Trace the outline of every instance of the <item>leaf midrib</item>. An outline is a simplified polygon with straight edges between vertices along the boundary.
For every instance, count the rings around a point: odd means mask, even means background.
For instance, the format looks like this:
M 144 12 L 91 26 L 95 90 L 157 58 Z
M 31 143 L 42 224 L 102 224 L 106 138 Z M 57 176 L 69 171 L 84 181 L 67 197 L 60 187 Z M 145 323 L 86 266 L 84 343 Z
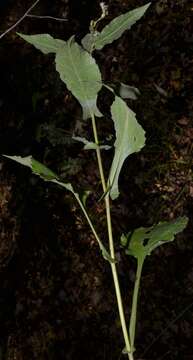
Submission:
M 118 157 L 117 156 L 118 162 L 117 160 L 118 165 L 117 166 L 114 174 L 113 179 L 111 186 L 112 188 L 117 174 L 120 163 L 120 159 L 122 158 L 122 152 L 124 155 L 124 151 L 123 153 L 122 150 L 124 147 L 124 142 L 125 138 L 127 135 L 128 128 L 129 124 L 128 120 L 129 116 L 129 114 L 126 108 L 125 107 L 124 111 L 126 114 L 126 118 L 125 123 L 123 128 L 124 130 L 124 136 L 122 138 L 123 140 L 121 141 L 121 145 L 119 146 Z M 115 145 L 115 152 L 117 147 Z M 125 156 L 125 160 L 126 158 L 126 157 L 129 155 Z
M 107 34 L 105 38 L 104 36 L 102 39 L 103 42 L 114 34 L 120 31 L 120 29 L 124 26 L 125 26 L 128 21 L 129 17 L 117 28 L 117 29 L 113 31 L 109 34 Z M 117 19 L 113 20 L 112 21 L 108 26 L 107 24 L 107 28 L 111 26 L 114 21 L 116 22 L 116 20 L 119 20 Z M 103 31 L 98 35 L 99 43 L 100 46 L 100 35 L 102 35 Z M 120 20 L 123 16 L 124 18 L 125 14 L 123 14 L 118 17 L 119 19 Z M 94 44 L 97 44 L 97 39 L 96 37 L 96 43 Z M 129 30 L 132 25 L 129 28 L 128 26 L 128 30 Z M 105 32 L 105 27 L 104 30 Z M 131 14 L 130 15 L 131 17 Z
M 68 51 L 70 59 L 71 59 L 72 65 L 75 71 L 75 73 L 77 76 L 78 80 L 80 84 L 81 89 L 82 87 L 83 94 L 85 101 L 88 101 L 89 100 L 86 95 L 83 84 L 82 83 L 81 79 L 78 72 L 76 68 L 76 66 L 74 62 L 73 55 L 72 57 L 72 52 L 70 50 L 70 43 L 69 41 L 67 45 L 68 47 Z

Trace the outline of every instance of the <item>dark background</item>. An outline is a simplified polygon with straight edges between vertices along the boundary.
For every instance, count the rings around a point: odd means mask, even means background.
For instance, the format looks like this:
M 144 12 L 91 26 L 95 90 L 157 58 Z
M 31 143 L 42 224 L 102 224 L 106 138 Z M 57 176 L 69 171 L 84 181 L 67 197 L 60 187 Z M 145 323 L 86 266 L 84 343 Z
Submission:
M 193 87 L 193 2 L 189 0 L 152 1 L 151 7 L 143 18 L 117 41 L 95 54 L 105 81 L 113 83 L 120 81 L 140 88 L 141 95 L 138 100 L 128 102 L 146 131 L 147 145 L 139 154 L 130 157 L 124 165 L 120 182 L 121 194 L 119 200 L 113 203 L 112 209 L 119 274 L 128 319 L 134 280 L 135 262 L 125 256 L 119 245 L 120 234 L 140 226 L 148 226 L 157 221 L 173 219 L 182 215 L 189 216 L 189 225 L 175 242 L 159 249 L 147 260 L 143 274 L 139 308 L 136 344 L 136 360 L 193 359 L 192 333 L 193 323 L 193 256 L 192 233 L 193 185 L 192 171 L 193 109 L 192 93 Z M 120 359 L 123 344 L 110 269 L 101 257 L 97 246 L 79 209 L 70 195 L 53 186 L 44 183 L 22 167 L 1 158 L 0 165 L 0 359 L 18 360 L 71 359 Z M 80 136 L 91 137 L 90 123 L 81 123 L 81 110 L 77 102 L 68 92 L 55 71 L 53 57 L 44 55 L 16 36 L 16 31 L 28 34 L 49 33 L 55 37 L 67 40 L 74 33 L 78 41 L 87 33 L 90 21 L 100 15 L 99 1 L 42 1 L 33 9 L 32 14 L 67 18 L 66 22 L 33 18 L 27 18 L 14 30 L 0 40 L 0 153 L 23 155 L 32 155 L 56 171 L 65 179 L 70 179 L 78 190 L 93 190 L 88 202 L 95 224 L 105 241 L 105 210 L 102 203 L 97 201 L 101 195 L 100 182 L 94 153 L 82 151 L 82 147 L 71 139 L 74 131 Z M 0 1 L 0 27 L 1 33 L 18 20 L 31 5 L 30 1 Z M 147 2 L 134 0 L 121 1 L 109 0 L 109 17 L 104 21 L 103 26 L 115 17 Z M 111 100 L 106 94 L 101 94 L 101 107 L 107 117 L 98 123 L 100 139 L 105 139 L 109 134 L 114 134 L 107 107 Z M 112 160 L 112 152 L 104 152 L 106 173 Z

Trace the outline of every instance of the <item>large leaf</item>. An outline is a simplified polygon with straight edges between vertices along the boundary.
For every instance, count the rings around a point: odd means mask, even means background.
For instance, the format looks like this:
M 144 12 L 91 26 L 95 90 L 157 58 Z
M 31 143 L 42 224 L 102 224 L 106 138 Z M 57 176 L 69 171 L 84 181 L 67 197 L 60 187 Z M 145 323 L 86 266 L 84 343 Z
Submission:
M 97 32 L 94 34 L 87 34 L 82 40 L 82 44 L 84 48 L 88 51 L 94 50 L 95 49 L 99 50 L 101 49 L 106 45 L 111 43 L 115 40 L 119 38 L 124 32 L 125 30 L 129 30 L 131 27 L 133 25 L 142 17 L 150 5 L 150 3 L 149 3 L 145 5 L 137 8 L 133 10 L 121 15 L 112 20 L 107 26 L 105 26 L 101 32 Z
M 148 228 L 142 227 L 137 229 L 132 233 L 130 233 L 126 236 L 122 234 L 121 241 L 122 245 L 127 247 L 126 253 L 135 257 L 139 261 L 144 261 L 145 257 L 151 254 L 152 251 L 163 244 L 173 241 L 175 237 L 175 235 L 184 230 L 187 225 L 188 221 L 188 217 L 180 217 L 174 221 L 168 222 L 161 222 L 151 227 L 146 227 Z M 129 239 L 129 243 L 127 243 Z
M 56 69 L 59 73 L 61 78 L 65 83 L 68 88 L 77 99 L 81 105 L 83 110 L 83 118 L 86 119 L 90 117 L 92 112 L 97 116 L 101 116 L 96 104 L 97 99 L 97 95 L 102 86 L 101 74 L 97 65 L 93 57 L 72 39 L 71 39 L 56 53 Z
M 111 107 L 111 113 L 115 128 L 116 133 L 115 150 L 114 158 L 112 164 L 109 177 L 110 195 L 112 199 L 116 199 L 119 194 L 118 184 L 119 176 L 122 166 L 126 158 L 131 154 L 139 151 L 145 144 L 145 133 L 141 125 L 137 122 L 135 114 L 120 97 L 116 96 L 114 101 Z
M 69 183 L 65 183 L 62 181 L 60 179 L 54 172 L 31 156 L 24 157 L 18 156 L 13 156 L 3 155 L 3 156 L 8 158 L 21 164 L 30 168 L 35 175 L 37 175 L 43 179 L 44 181 L 48 181 L 56 184 L 64 188 L 69 191 L 74 195 L 82 210 L 94 234 L 104 258 L 110 262 L 114 262 L 114 261 L 110 256 L 110 255 L 102 243 L 97 234 L 93 226 L 89 216 L 86 210 L 84 205 L 79 196 L 74 190 L 71 184 Z
M 26 34 L 17 33 L 20 37 L 26 41 L 31 44 L 39 50 L 43 52 L 44 54 L 55 53 L 61 48 L 65 45 L 66 42 L 62 40 L 53 38 L 51 35 L 47 34 L 26 35 L 24 35 Z

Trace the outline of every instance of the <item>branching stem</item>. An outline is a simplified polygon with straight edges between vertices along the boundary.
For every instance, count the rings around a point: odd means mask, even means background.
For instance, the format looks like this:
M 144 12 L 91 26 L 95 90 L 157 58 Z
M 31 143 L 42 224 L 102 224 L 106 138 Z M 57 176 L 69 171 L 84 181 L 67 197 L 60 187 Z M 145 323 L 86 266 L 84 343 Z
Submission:
M 0 35 L 0 39 L 2 39 L 5 35 L 11 31 L 25 19 L 25 17 L 27 17 L 30 11 L 37 5 L 40 0 L 36 0 L 24 14 L 21 18 L 4 32 Z
M 103 191 L 105 195 L 104 199 L 105 199 L 106 214 L 107 222 L 108 233 L 109 243 L 109 250 L 111 258 L 115 261 L 115 254 L 113 237 L 112 228 L 111 218 L 110 201 L 109 194 L 107 191 L 107 187 L 105 179 L 100 149 L 99 144 L 97 131 L 95 118 L 94 114 L 91 114 L 93 131 L 94 139 L 97 146 L 96 151 L 98 164 L 100 175 Z M 116 295 L 118 307 L 122 330 L 126 348 L 128 355 L 129 360 L 134 360 L 133 355 L 131 352 L 131 346 L 129 337 L 127 329 L 121 294 L 118 277 L 116 265 L 116 261 L 110 264 L 111 266 L 112 273 L 114 284 Z

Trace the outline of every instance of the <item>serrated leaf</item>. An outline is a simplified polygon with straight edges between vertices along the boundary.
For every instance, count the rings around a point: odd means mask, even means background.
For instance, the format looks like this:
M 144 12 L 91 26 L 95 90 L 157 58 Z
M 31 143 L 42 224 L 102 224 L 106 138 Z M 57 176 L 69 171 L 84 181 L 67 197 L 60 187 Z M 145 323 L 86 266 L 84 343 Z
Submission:
M 111 113 L 115 128 L 116 135 L 115 148 L 115 152 L 113 161 L 111 167 L 109 178 L 109 184 L 111 188 L 110 195 L 113 200 L 117 198 L 119 194 L 118 184 L 119 176 L 121 169 L 126 158 L 131 154 L 139 151 L 145 144 L 145 133 L 141 125 L 137 122 L 135 114 L 120 97 L 116 96 L 114 101 L 111 107 Z
M 168 222 L 161 222 L 153 226 L 147 228 L 143 227 L 137 229 L 131 234 L 130 232 L 129 236 L 131 237 L 128 245 L 127 246 L 126 253 L 135 257 L 139 261 L 144 261 L 145 257 L 151 254 L 152 251 L 163 244 L 173 241 L 175 237 L 175 235 L 181 232 L 186 228 L 188 221 L 188 217 L 180 217 L 174 221 Z M 127 245 L 126 244 L 126 238 L 123 234 L 121 241 L 123 246 Z
M 115 40 L 119 38 L 124 32 L 125 31 L 130 29 L 144 14 L 150 5 L 152 3 L 149 3 L 145 5 L 137 8 L 119 16 L 112 20 L 108 25 L 104 27 L 102 31 L 97 33 L 96 33 L 94 37 L 92 34 L 88 34 L 82 39 L 82 43 L 85 48 L 88 52 L 92 49 L 94 49 L 101 50 L 104 46 L 111 43 Z
M 91 113 L 93 113 L 97 116 L 101 116 L 101 114 L 97 107 L 97 95 L 100 90 L 102 86 L 102 82 L 101 75 L 100 71 L 93 57 L 72 39 L 70 39 L 64 46 L 64 47 L 57 52 L 56 57 L 56 69 L 59 73 L 61 78 L 65 83 L 67 87 L 77 99 L 81 105 L 83 110 L 83 119 L 91 118 Z
M 48 181 L 56 184 L 64 188 L 69 191 L 74 195 L 80 206 L 88 222 L 92 229 L 93 233 L 95 233 L 95 236 L 101 251 L 104 258 L 110 262 L 114 262 L 114 261 L 110 256 L 110 255 L 100 240 L 96 233 L 94 228 L 93 227 L 88 214 L 80 198 L 78 193 L 76 193 L 71 184 L 72 183 L 65 183 L 62 181 L 60 179 L 55 173 L 43 164 L 36 160 L 31 156 L 24 157 L 18 156 L 13 156 L 3 155 L 3 156 L 19 163 L 30 168 L 34 174 L 40 177 L 45 181 Z
M 20 37 L 32 45 L 36 48 L 44 53 L 44 54 L 55 53 L 66 44 L 66 42 L 60 39 L 56 39 L 51 36 L 52 35 L 46 34 L 26 35 L 25 34 L 17 33 Z

